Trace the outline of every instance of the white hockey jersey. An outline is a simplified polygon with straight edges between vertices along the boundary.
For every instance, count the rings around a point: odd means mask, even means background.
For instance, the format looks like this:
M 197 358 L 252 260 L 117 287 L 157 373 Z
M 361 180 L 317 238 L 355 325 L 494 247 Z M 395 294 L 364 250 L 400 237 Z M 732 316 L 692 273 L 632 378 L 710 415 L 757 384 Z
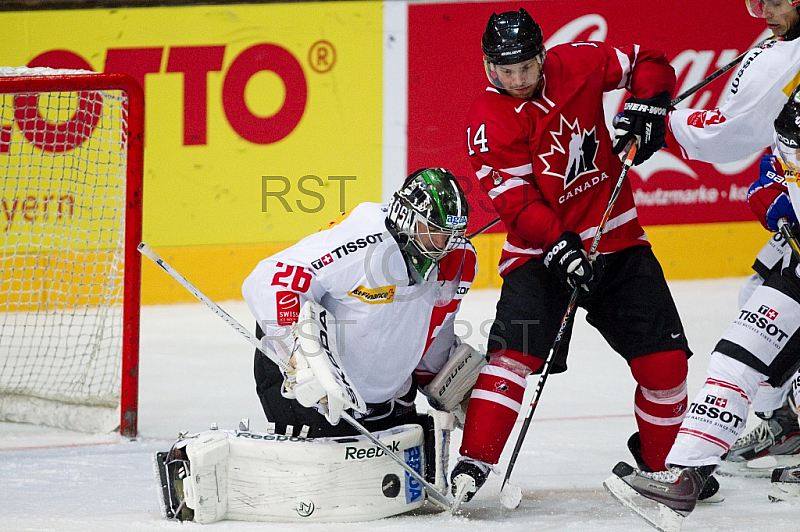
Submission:
M 305 238 L 293 246 L 260 262 L 243 284 L 242 294 L 265 334 L 264 345 L 288 361 L 291 349 L 290 326 L 297 318 L 301 305 L 307 300 L 315 300 L 335 315 L 337 326 L 339 354 L 352 383 L 367 403 L 381 403 L 407 391 L 412 373 L 416 371 L 424 384 L 442 368 L 457 340 L 454 330 L 455 317 L 462 299 L 473 282 L 477 269 L 475 250 L 469 242 L 445 256 L 428 282 L 411 282 L 405 260 L 396 241 L 385 226 L 387 204 L 363 203 L 326 229 Z
M 725 101 L 720 107 L 709 110 L 681 109 L 669 112 L 669 130 L 667 142 L 670 151 L 679 152 L 684 158 L 712 163 L 723 163 L 736 161 L 771 146 L 773 139 L 773 122 L 789 96 L 800 81 L 800 38 L 789 41 L 775 40 L 753 49 L 746 55 L 732 81 Z

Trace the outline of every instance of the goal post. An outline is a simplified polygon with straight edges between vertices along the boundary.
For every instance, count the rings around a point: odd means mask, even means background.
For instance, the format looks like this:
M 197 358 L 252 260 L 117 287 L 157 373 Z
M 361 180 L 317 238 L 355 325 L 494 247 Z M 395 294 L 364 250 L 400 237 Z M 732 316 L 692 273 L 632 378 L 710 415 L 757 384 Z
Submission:
M 141 86 L 128 75 L 25 67 L 0 69 L 0 162 L 4 175 L 0 190 L 0 381 L 0 421 L 26 422 L 95 433 L 119 430 L 124 437 L 137 435 L 141 259 L 137 250 L 142 234 L 143 143 L 144 98 Z

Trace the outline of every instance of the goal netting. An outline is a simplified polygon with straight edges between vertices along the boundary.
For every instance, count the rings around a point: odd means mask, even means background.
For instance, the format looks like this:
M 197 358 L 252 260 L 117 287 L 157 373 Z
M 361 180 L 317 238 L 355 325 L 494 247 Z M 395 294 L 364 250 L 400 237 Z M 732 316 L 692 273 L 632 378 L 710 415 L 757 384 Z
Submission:
M 135 247 L 141 239 L 143 100 L 140 86 L 129 76 L 40 68 L 0 68 L 0 158 L 3 170 L 0 199 L 0 221 L 2 256 L 0 263 L 0 421 L 26 422 L 89 432 L 110 432 L 119 427 L 123 435 L 136 436 L 140 271 L 140 259 Z

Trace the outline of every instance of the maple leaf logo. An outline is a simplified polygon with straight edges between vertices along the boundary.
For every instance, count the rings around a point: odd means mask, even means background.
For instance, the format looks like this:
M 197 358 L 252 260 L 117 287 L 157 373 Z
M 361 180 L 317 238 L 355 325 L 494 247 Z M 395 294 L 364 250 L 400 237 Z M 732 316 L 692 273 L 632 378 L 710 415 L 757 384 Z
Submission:
M 595 158 L 597 151 L 598 143 L 596 136 L 595 127 L 588 131 L 580 127 L 577 118 L 571 124 L 561 114 L 560 119 L 559 130 L 550 132 L 553 140 L 548 153 L 540 154 L 539 157 L 546 167 L 542 173 L 563 179 L 565 189 L 581 176 L 596 171 Z

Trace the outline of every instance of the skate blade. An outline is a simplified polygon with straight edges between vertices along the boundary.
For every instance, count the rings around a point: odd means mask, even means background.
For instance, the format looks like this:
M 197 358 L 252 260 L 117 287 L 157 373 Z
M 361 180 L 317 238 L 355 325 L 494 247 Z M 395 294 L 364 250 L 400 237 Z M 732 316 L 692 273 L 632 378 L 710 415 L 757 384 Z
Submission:
M 157 452 L 152 455 L 153 470 L 162 517 L 166 519 L 172 519 L 175 517 L 170 515 L 168 499 L 169 495 L 168 490 L 166 463 L 167 452 Z
M 603 482 L 603 486 L 615 499 L 649 523 L 653 527 L 662 532 L 680 532 L 684 516 L 662 504 L 642 496 L 615 475 L 613 475 Z
M 724 502 L 725 498 L 723 495 L 718 492 L 713 495 L 704 499 L 696 501 L 700 504 L 715 504 L 719 503 Z
M 768 495 L 768 499 L 772 502 L 796 501 L 800 496 L 800 484 L 794 483 L 774 482 Z
M 454 500 L 450 508 L 450 514 L 453 515 L 457 513 L 460 507 L 467 495 L 467 484 L 462 484 L 458 489 L 455 495 Z
M 780 467 L 795 467 L 800 465 L 800 455 L 795 454 L 793 455 L 774 455 L 761 457 L 745 462 L 739 462 L 723 461 L 714 473 L 722 476 L 746 478 L 770 478 L 773 469 Z

